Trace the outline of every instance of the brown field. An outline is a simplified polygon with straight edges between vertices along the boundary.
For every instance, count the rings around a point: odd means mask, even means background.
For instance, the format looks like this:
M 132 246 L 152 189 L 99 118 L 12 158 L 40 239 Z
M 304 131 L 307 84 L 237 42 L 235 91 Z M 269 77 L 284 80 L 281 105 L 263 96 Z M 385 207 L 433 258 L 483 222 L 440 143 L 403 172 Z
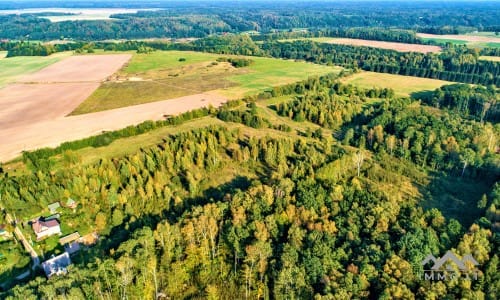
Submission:
M 455 40 L 471 42 L 479 42 L 500 43 L 500 38 L 488 36 L 474 35 L 439 35 L 433 34 L 417 33 L 417 36 L 421 38 L 438 39 L 444 39 Z
M 99 86 L 99 82 L 73 83 L 44 84 L 12 84 L 0 90 L 0 128 L 6 128 L 29 124 L 52 119 L 67 115 L 72 111 L 92 93 Z
M 378 41 L 357 39 L 343 38 L 321 38 L 323 42 L 327 43 L 348 45 L 359 46 L 365 46 L 384 49 L 395 50 L 401 52 L 405 52 L 436 53 L 441 51 L 441 48 L 438 46 L 425 45 L 413 44 L 402 43 L 390 42 Z
M 211 105 L 215 107 L 220 105 L 226 101 L 226 98 L 214 93 L 206 93 L 182 97 L 174 99 L 144 104 L 89 114 L 57 118 L 50 120 L 43 121 L 32 124 L 8 128 L 0 127 L 0 139 L 2 143 L 0 147 L 0 161 L 8 161 L 20 155 L 23 150 L 31 150 L 43 147 L 54 147 L 66 141 L 76 140 L 101 133 L 103 131 L 117 130 L 133 124 L 137 124 L 147 120 L 157 120 L 164 119 L 164 115 L 173 115 L 194 109 L 204 107 Z
M 118 70 L 130 59 L 131 55 L 100 55 L 98 56 L 81 56 L 69 57 L 32 74 L 26 75 L 16 82 L 0 89 L 0 141 L 0 160 L 6 159 L 2 154 L 11 153 L 14 149 L 18 155 L 22 149 L 33 149 L 30 145 L 44 145 L 43 138 L 48 142 L 58 137 L 61 132 L 79 130 L 63 122 L 61 126 L 70 126 L 65 128 L 61 127 L 46 127 L 47 124 L 58 124 L 62 120 L 92 93 L 99 85 L 101 81 Z M 82 128 L 88 125 L 81 124 Z
M 119 69 L 131 58 L 131 54 L 120 54 L 116 55 L 89 55 L 73 56 L 51 65 L 35 73 L 23 77 L 18 82 L 30 83 L 33 82 L 41 83 L 52 82 L 85 82 L 94 81 L 92 82 L 102 81 Z

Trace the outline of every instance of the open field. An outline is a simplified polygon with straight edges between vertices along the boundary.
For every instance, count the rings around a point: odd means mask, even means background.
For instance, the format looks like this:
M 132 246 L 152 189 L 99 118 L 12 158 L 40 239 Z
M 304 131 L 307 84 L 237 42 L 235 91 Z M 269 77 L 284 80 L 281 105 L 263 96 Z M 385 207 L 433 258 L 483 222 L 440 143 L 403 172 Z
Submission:
M 361 39 L 341 38 L 333 38 L 326 37 L 322 38 L 312 38 L 309 39 L 318 42 L 336 44 L 350 45 L 357 46 L 364 46 L 384 49 L 395 50 L 401 52 L 407 52 L 436 53 L 441 51 L 441 48 L 437 46 L 402 43 L 380 41 L 366 40 Z
M 371 88 L 375 87 L 382 88 L 392 88 L 398 96 L 408 96 L 412 93 L 420 91 L 426 91 L 433 90 L 447 84 L 452 84 L 452 82 L 445 81 L 434 79 L 423 78 L 408 76 L 370 72 L 364 72 L 364 71 L 342 79 L 343 82 L 352 84 L 364 88 Z
M 13 128 L 23 125 L 33 124 L 42 121 L 63 117 L 71 112 L 99 86 L 99 82 L 120 68 L 131 57 L 127 55 L 101 55 L 99 56 L 73 56 L 53 64 L 37 72 L 23 76 L 15 84 L 11 84 L 0 90 L 0 127 L 4 129 Z
M 417 33 L 417 36 L 425 40 L 432 40 L 432 41 L 445 43 L 448 42 L 455 44 L 466 44 L 470 47 L 489 47 L 496 48 L 500 47 L 500 38 L 493 33 L 480 33 L 456 35 L 437 35 L 433 34 Z
M 498 37 L 487 35 L 475 35 L 471 34 L 455 35 L 441 35 L 431 34 L 421 33 L 417 33 L 417 36 L 421 38 L 447 39 L 452 40 L 459 40 L 469 42 L 483 42 L 500 43 L 500 38 Z
M 59 62 L 49 66 L 35 73 L 23 77 L 17 82 L 29 83 L 34 82 L 38 83 L 47 82 L 86 82 L 90 81 L 94 82 L 103 80 L 115 71 L 122 67 L 131 57 L 129 54 L 122 54 L 120 55 L 93 55 L 73 56 L 65 59 Z
M 119 72 L 109 81 L 105 82 L 84 102 L 72 114 L 81 114 L 169 99 L 195 94 L 204 93 L 210 91 L 230 99 L 243 97 L 244 95 L 256 93 L 275 86 L 295 82 L 312 76 L 341 71 L 340 67 L 329 67 L 302 62 L 298 62 L 267 58 L 251 57 L 254 63 L 247 67 L 237 68 L 226 62 L 216 62 L 217 58 L 229 56 L 195 52 L 167 51 L 158 51 L 150 54 L 135 54 L 128 65 Z
M 13 14 L 21 14 L 48 13 L 52 12 L 55 13 L 68 13 L 69 15 L 40 16 L 40 18 L 44 18 L 48 19 L 52 22 L 72 21 L 85 20 L 101 20 L 112 19 L 109 17 L 113 14 L 135 13 L 141 10 L 152 10 L 150 9 L 135 9 L 113 8 L 98 8 L 94 9 L 70 8 L 34 8 L 32 9 L 2 10 L 0 10 L 0 15 Z
M 215 107 L 219 106 L 227 100 L 223 97 L 206 94 L 199 94 L 182 97 L 176 99 L 133 106 L 83 115 L 57 118 L 23 126 L 7 128 L 0 127 L 0 139 L 3 143 L 0 147 L 0 161 L 7 161 L 16 157 L 24 150 L 32 150 L 43 147 L 54 147 L 66 141 L 76 140 L 84 138 L 92 135 L 99 134 L 103 131 L 117 130 L 127 126 L 140 123 L 146 120 L 159 120 L 164 119 L 164 115 L 174 115 L 187 111 L 211 105 Z
M 4 58 L 0 59 L 0 88 L 11 82 L 15 82 L 16 80 L 24 75 L 35 72 L 61 60 L 62 59 L 72 54 L 69 52 L 64 52 L 55 54 L 45 57 L 20 57 Z
M 82 83 L 35 84 L 12 84 L 0 90 L 0 128 L 16 127 L 21 125 L 32 124 L 41 121 L 56 118 L 67 115 L 73 110 L 93 92 L 99 85 L 98 83 L 88 82 Z
M 500 62 L 500 57 L 496 56 L 480 56 L 479 59 L 482 60 L 487 60 L 491 61 Z

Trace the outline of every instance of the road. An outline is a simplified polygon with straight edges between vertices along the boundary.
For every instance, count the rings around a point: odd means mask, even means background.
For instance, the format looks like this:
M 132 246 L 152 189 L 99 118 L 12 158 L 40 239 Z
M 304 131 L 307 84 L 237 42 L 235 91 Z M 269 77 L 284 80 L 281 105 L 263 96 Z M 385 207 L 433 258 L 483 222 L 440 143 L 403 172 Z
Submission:
M 14 225 L 14 232 L 17 238 L 21 241 L 27 252 L 29 252 L 31 256 L 33 263 L 33 269 L 39 265 L 40 261 L 38 254 L 36 252 L 25 237 L 24 235 L 17 225 L 18 224 L 14 224 L 13 219 L 10 215 L 10 214 L 6 213 L 6 221 L 9 223 Z M 3 206 L 1 209 L 3 210 Z

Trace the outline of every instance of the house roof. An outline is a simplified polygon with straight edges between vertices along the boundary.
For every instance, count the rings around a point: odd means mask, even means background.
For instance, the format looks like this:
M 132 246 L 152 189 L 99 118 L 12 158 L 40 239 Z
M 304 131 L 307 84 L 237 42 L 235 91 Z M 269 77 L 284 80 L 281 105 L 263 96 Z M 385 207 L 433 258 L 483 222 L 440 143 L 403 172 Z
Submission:
M 60 206 L 59 202 L 55 202 L 48 205 L 49 210 L 53 211 L 59 208 L 60 208 Z
M 65 273 L 67 272 L 66 268 L 71 264 L 71 261 L 68 253 L 64 251 L 64 253 L 58 256 L 52 258 L 42 263 L 42 266 L 48 278 L 55 274 Z
M 47 229 L 43 229 L 45 228 L 49 228 L 59 226 L 59 222 L 58 221 L 54 219 L 55 220 L 44 221 L 38 220 L 32 224 L 33 230 L 37 233 L 41 232 Z
M 69 235 L 63 237 L 59 239 L 59 243 L 62 245 L 69 243 L 78 239 L 81 237 L 79 233 L 77 232 L 76 232 Z

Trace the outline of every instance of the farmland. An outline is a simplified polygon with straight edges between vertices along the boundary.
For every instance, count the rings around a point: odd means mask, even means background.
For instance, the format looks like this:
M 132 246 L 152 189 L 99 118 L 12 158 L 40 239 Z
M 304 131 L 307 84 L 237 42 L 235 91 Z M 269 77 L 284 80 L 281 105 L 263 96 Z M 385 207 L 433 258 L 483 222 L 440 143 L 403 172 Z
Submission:
M 364 46 L 384 49 L 395 50 L 401 52 L 406 52 L 435 53 L 441 51 L 441 48 L 437 46 L 425 45 L 403 43 L 391 42 L 368 40 L 345 38 L 332 38 L 324 37 L 322 38 L 311 38 L 310 40 L 323 43 L 327 43 L 347 45 L 360 46 Z
M 361 72 L 343 79 L 343 82 L 352 84 L 363 88 L 382 87 L 393 89 L 398 96 L 408 96 L 415 92 L 434 90 L 446 84 L 451 84 L 451 82 L 433 79 L 419 78 L 408 76 L 388 74 L 383 74 L 372 72 Z
M 45 57 L 16 57 L 5 59 L 0 59 L 0 88 L 11 82 L 13 82 L 24 75 L 35 72 L 54 63 L 59 61 L 65 57 L 69 56 L 71 53 L 60 53 Z M 6 52 L 2 52 L 0 56 L 2 58 L 5 56 Z
M 457 44 L 465 44 L 471 47 L 489 47 L 496 48 L 500 47 L 500 38 L 493 33 L 486 33 L 475 33 L 459 35 L 437 35 L 433 34 L 417 33 L 417 36 L 425 40 L 430 40 L 436 42 L 448 43 Z
M 226 62 L 216 62 L 217 58 L 224 57 L 224 55 L 190 52 L 171 51 L 165 52 L 158 51 L 150 54 L 135 54 L 128 65 L 115 75 L 112 80 L 104 83 L 83 103 L 72 114 L 81 114 L 169 99 L 195 94 L 210 92 L 232 99 L 267 89 L 273 86 L 281 85 L 305 79 L 312 76 L 335 72 L 339 72 L 341 68 L 324 66 L 307 63 L 257 57 L 251 57 L 254 63 L 244 68 L 236 68 Z

